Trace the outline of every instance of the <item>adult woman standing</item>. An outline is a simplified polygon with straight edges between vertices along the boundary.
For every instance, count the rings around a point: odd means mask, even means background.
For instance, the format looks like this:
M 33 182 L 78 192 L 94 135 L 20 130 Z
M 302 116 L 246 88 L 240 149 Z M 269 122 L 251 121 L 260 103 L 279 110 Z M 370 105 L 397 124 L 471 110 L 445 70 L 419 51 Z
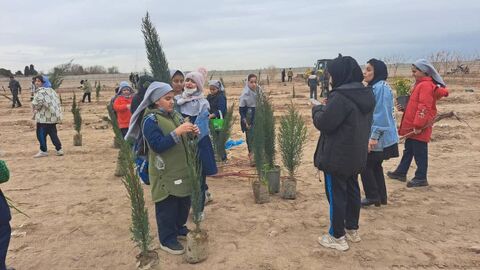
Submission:
M 318 238 L 319 243 L 325 247 L 344 251 L 349 249 L 347 241 L 357 242 L 361 240 L 357 232 L 361 201 L 359 185 L 357 180 L 358 174 L 366 167 L 368 144 L 372 115 L 375 105 L 375 99 L 370 88 L 366 88 L 362 83 L 363 77 L 361 69 L 354 58 L 347 56 L 340 56 L 328 64 L 328 69 L 331 76 L 332 91 L 330 92 L 328 102 L 324 105 L 318 105 L 312 108 L 313 123 L 321 133 L 314 157 L 314 163 L 316 167 L 324 172 L 326 193 L 330 204 L 330 232 Z
M 384 62 L 376 59 L 372 59 L 368 61 L 363 74 L 365 82 L 372 88 L 376 103 L 373 115 L 373 119 L 368 146 L 367 167 L 361 174 L 363 186 L 366 198 L 361 201 L 362 206 L 367 206 L 371 205 L 380 206 L 380 204 L 387 204 L 387 194 L 382 164 L 384 160 L 399 156 L 398 149 L 398 136 L 396 126 L 396 122 L 393 114 L 394 108 L 392 91 L 386 80 L 388 76 L 387 67 Z

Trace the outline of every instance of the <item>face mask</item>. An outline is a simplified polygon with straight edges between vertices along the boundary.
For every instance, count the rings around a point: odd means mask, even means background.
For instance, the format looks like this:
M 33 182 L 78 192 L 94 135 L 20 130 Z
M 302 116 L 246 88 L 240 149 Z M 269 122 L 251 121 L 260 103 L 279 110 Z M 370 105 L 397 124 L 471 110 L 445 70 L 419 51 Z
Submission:
M 198 90 L 196 89 L 198 88 L 191 89 L 185 88 L 184 91 L 187 95 L 191 95 Z

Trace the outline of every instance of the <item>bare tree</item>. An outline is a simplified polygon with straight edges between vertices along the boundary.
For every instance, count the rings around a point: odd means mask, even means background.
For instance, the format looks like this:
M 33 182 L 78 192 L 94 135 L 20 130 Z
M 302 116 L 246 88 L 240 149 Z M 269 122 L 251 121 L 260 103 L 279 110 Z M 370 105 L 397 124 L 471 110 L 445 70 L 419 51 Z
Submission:
M 383 60 L 387 66 L 387 67 L 389 70 L 389 74 L 393 74 L 390 76 L 396 77 L 399 66 L 407 60 L 405 56 L 400 54 L 395 54 L 397 55 L 386 56 L 388 57 L 384 57 L 380 60 Z

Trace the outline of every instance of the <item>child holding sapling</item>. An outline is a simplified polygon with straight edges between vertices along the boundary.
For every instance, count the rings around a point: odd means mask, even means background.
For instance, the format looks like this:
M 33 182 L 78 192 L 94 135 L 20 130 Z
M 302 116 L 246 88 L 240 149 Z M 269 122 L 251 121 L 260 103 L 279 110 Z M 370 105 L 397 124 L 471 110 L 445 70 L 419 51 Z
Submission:
M 141 103 L 132 116 L 130 123 L 130 127 L 126 136 L 127 139 L 139 139 L 141 129 L 147 142 L 149 150 L 148 158 L 149 162 L 149 178 L 151 186 L 152 199 L 155 203 L 157 226 L 161 249 L 175 255 L 183 254 L 186 250 L 178 241 L 178 237 L 186 236 L 188 232 L 186 225 L 191 202 L 190 198 L 192 190 L 191 180 L 188 175 L 186 148 L 187 139 L 184 137 L 189 133 L 197 135 L 201 132 L 197 126 L 189 122 L 184 122 L 180 114 L 174 111 L 174 93 L 170 85 L 155 81 L 149 86 Z
M 212 143 L 210 138 L 209 121 L 209 104 L 203 95 L 204 75 L 196 71 L 186 74 L 185 79 L 184 90 L 182 94 L 175 97 L 179 110 L 183 117 L 188 117 L 192 123 L 194 123 L 200 128 L 200 134 L 198 140 L 198 145 L 199 157 L 201 161 L 202 170 L 201 187 L 202 194 L 201 207 L 201 219 L 204 219 L 203 207 L 205 203 L 212 200 L 211 195 L 208 190 L 208 186 L 206 182 L 206 176 L 212 175 L 216 174 L 218 170 L 216 164 Z
M 427 176 L 428 160 L 428 143 L 430 139 L 432 131 L 432 125 L 437 113 L 436 100 L 448 95 L 448 91 L 445 83 L 432 64 L 424 59 L 418 59 L 412 66 L 412 74 L 416 81 L 405 109 L 397 105 L 397 109 L 404 112 L 398 134 L 406 137 L 405 144 L 405 149 L 399 165 L 394 171 L 386 173 L 391 178 L 405 182 L 407 174 L 411 162 L 414 157 L 417 167 L 414 178 L 407 183 L 407 187 L 415 187 L 428 186 Z

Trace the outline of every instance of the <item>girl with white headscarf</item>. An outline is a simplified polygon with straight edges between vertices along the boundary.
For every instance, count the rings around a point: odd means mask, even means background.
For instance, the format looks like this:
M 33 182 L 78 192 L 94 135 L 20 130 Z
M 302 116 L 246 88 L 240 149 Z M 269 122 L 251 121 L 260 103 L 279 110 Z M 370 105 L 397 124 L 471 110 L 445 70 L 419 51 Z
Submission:
M 260 89 L 257 83 L 257 76 L 254 74 L 249 74 L 240 98 L 239 112 L 241 117 L 240 121 L 241 125 L 241 129 L 246 135 L 246 139 L 248 152 L 248 156 L 251 167 L 255 165 L 253 158 L 252 147 L 251 149 L 253 136 L 250 133 L 253 127 L 254 123 L 254 119 L 256 104 L 256 98 L 257 94 Z
M 175 97 L 179 110 L 183 117 L 188 117 L 192 123 L 195 123 L 200 129 L 199 141 L 198 142 L 199 156 L 202 166 L 202 177 L 201 181 L 202 197 L 201 218 L 205 217 L 203 210 L 204 204 L 211 200 L 211 195 L 208 191 L 208 186 L 206 183 L 206 176 L 213 175 L 218 172 L 211 140 L 210 141 L 209 118 L 209 104 L 203 95 L 203 87 L 205 79 L 201 73 L 196 70 L 185 75 L 185 84 L 183 94 Z
M 160 248 L 172 254 L 178 255 L 184 253 L 185 249 L 177 240 L 177 236 L 185 236 L 188 232 L 186 224 L 190 206 L 191 184 L 192 179 L 189 179 L 188 173 L 186 151 L 186 140 L 184 136 L 188 133 L 199 134 L 199 128 L 189 122 L 183 123 L 182 117 L 173 110 L 174 101 L 174 94 L 170 85 L 159 82 L 152 82 L 148 88 L 142 102 L 131 118 L 129 131 L 125 137 L 137 140 L 141 128 L 149 150 L 148 157 L 149 165 L 148 170 L 152 196 L 155 206 L 157 224 L 160 243 Z M 144 110 L 145 116 L 141 119 Z
M 418 59 L 412 66 L 412 74 L 416 81 L 409 98 L 406 108 L 399 108 L 404 112 L 399 130 L 399 135 L 408 137 L 405 141 L 405 149 L 400 163 L 395 171 L 386 173 L 390 178 L 399 180 L 405 182 L 412 158 L 414 158 L 417 165 L 414 178 L 407 183 L 407 187 L 415 187 L 428 186 L 427 176 L 428 160 L 428 143 L 431 137 L 433 122 L 437 114 L 436 101 L 442 97 L 448 96 L 448 91 L 445 83 L 431 63 L 424 59 Z

